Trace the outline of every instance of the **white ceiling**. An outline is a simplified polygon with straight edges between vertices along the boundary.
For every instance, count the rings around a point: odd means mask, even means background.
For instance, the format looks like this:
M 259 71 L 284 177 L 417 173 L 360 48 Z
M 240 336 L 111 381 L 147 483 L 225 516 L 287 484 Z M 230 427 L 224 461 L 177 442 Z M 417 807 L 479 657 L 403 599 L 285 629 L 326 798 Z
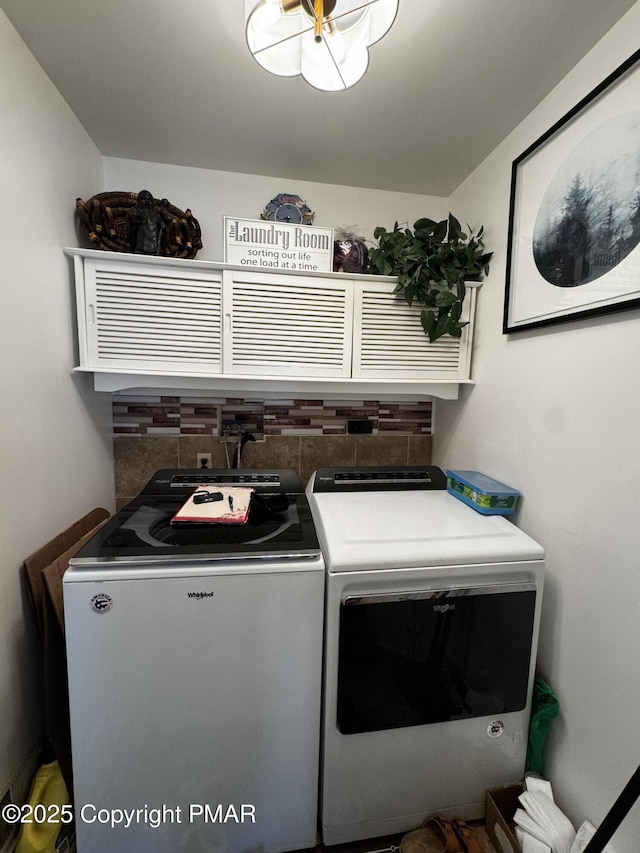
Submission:
M 0 5 L 104 155 L 301 180 L 448 196 L 633 4 L 633 0 L 401 0 L 396 22 L 386 37 L 371 49 L 369 68 L 363 80 L 344 93 L 320 93 L 298 78 L 277 78 L 264 71 L 249 54 L 244 37 L 244 0 L 0 0 Z

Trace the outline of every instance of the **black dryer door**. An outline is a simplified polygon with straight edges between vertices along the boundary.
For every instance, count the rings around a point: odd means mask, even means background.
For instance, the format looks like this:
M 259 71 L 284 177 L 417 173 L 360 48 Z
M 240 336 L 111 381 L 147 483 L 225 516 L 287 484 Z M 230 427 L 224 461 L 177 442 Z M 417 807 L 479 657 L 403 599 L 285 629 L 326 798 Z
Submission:
M 341 604 L 337 719 L 339 731 L 345 734 L 396 728 L 519 711 L 525 707 L 529 682 L 536 597 L 535 584 L 515 583 L 460 589 L 346 597 Z

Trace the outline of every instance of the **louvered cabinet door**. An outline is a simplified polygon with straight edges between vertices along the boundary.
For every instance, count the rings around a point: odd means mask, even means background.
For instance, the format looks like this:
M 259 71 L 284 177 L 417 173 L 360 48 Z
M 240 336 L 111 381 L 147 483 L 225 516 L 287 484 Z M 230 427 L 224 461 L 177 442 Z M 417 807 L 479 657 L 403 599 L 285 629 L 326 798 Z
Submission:
M 292 276 L 234 271 L 230 295 L 225 290 L 225 372 L 249 375 L 317 377 L 349 377 L 351 373 L 351 343 L 353 308 L 352 293 L 353 283 L 316 277 Z
M 220 373 L 222 368 L 221 274 L 215 271 L 202 271 L 168 267 L 153 264 L 118 262 L 110 258 L 107 263 L 91 260 L 85 260 L 84 293 L 86 324 L 86 354 L 89 367 L 154 371 Z
M 463 380 L 469 377 L 472 323 L 464 328 L 460 340 L 446 335 L 431 344 L 425 335 L 420 320 L 421 307 L 408 305 L 402 295 L 394 294 L 394 284 L 386 282 L 368 282 L 358 281 L 355 286 L 354 364 L 353 369 L 354 378 L 449 380 Z M 475 303 L 475 289 L 467 288 L 461 320 L 469 322 L 473 316 Z

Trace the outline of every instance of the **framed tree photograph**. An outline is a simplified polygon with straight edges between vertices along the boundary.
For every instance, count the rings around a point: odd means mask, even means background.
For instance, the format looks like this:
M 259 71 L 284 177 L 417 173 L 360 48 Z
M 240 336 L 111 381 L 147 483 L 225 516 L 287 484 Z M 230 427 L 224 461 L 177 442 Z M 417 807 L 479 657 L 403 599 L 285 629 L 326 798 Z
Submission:
M 511 186 L 503 333 L 510 333 L 640 307 L 640 50 L 617 69 L 513 162 Z

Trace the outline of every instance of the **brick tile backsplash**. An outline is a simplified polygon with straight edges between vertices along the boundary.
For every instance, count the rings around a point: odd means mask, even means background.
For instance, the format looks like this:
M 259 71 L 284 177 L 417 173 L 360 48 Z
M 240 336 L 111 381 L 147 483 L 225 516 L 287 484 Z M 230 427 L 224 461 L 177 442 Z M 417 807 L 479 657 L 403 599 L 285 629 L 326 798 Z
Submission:
M 113 395 L 113 430 L 115 435 L 146 435 L 165 436 L 206 435 L 221 436 L 226 427 L 233 431 L 239 428 L 261 436 L 293 435 L 312 436 L 346 435 L 348 419 L 365 419 L 371 422 L 373 435 L 431 435 L 432 405 L 430 401 L 411 403 L 358 400 L 344 401 L 292 399 L 262 401 L 233 398 Z

